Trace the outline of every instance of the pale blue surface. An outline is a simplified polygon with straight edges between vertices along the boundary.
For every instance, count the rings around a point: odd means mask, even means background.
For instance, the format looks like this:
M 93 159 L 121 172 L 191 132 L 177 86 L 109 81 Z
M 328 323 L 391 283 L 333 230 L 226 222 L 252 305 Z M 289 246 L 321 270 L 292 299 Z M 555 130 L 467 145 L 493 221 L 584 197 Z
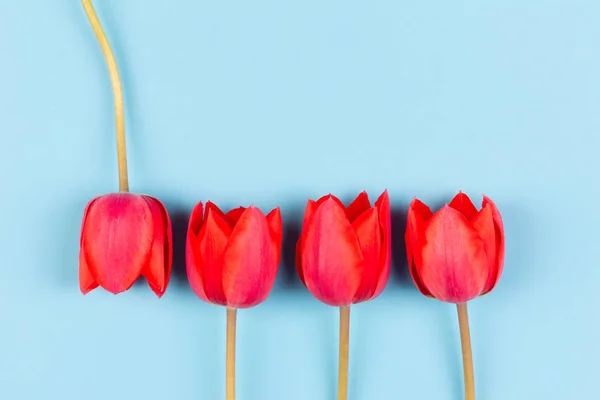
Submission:
M 506 270 L 495 292 L 470 304 L 478 400 L 593 399 L 597 394 L 600 327 L 597 289 L 600 282 L 599 141 L 600 125 L 600 3 L 596 1 L 331 1 L 95 1 L 120 64 L 126 96 L 131 188 L 163 199 L 175 221 L 177 276 L 159 301 L 144 283 L 117 297 L 98 290 L 83 298 L 78 289 L 77 262 L 80 219 L 90 197 L 117 189 L 112 96 L 105 63 L 78 0 L 0 1 L 0 166 L 2 186 L 0 309 L 0 396 L 1 400 L 224 399 L 224 310 L 196 299 L 181 274 L 183 239 L 187 215 L 196 201 L 210 199 L 225 208 L 252 203 L 266 210 L 280 204 L 287 229 L 285 262 L 272 296 L 262 306 L 238 313 L 238 400 L 333 400 L 336 385 L 337 311 L 314 300 L 293 276 L 291 243 L 307 198 L 333 192 L 347 201 L 365 188 L 373 198 L 388 187 L 395 214 L 395 271 L 381 298 L 352 309 L 350 400 L 397 399 L 454 400 L 462 397 L 462 368 L 454 307 L 422 297 L 407 278 L 402 247 L 403 214 L 414 195 L 435 206 L 447 201 L 460 189 L 475 197 L 484 192 L 496 201 L 506 222 Z

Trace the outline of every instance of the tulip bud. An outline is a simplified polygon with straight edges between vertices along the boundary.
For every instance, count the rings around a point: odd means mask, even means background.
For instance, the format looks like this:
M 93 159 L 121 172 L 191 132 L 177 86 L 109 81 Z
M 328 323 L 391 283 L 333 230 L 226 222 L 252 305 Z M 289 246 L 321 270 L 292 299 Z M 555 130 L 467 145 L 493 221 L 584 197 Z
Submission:
M 296 256 L 298 273 L 303 283 L 316 298 L 330 306 L 344 306 L 373 299 L 379 295 L 385 286 L 389 277 L 391 254 L 391 237 L 390 204 L 388 195 L 386 190 L 372 208 L 367 193 L 363 192 L 346 208 L 338 198 L 331 195 L 325 196 L 316 201 L 309 200 L 305 212 L 301 236 L 297 244 Z
M 187 239 L 186 254 L 187 274 L 192 289 L 198 297 L 207 302 L 234 308 L 246 308 L 258 305 L 266 299 L 273 286 L 279 265 L 282 241 L 282 223 L 279 207 L 272 210 L 266 217 L 258 208 L 251 206 L 247 208 L 241 207 L 232 210 L 225 214 L 213 203 L 207 202 L 204 214 L 202 202 L 196 205 L 190 218 Z
M 424 295 L 446 302 L 455 303 L 464 303 L 480 295 L 488 293 L 494 288 L 502 272 L 504 257 L 504 229 L 500 213 L 492 201 L 484 195 L 481 210 L 477 210 L 467 195 L 461 192 L 447 205 L 434 214 L 426 205 L 415 198 L 409 208 L 406 235 L 405 234 L 409 268 L 415 284 Z
M 164 294 L 169 281 L 172 263 L 171 224 L 166 209 L 160 201 L 150 196 L 127 193 L 112 193 L 91 199 L 85 210 L 82 224 L 80 244 L 79 269 L 80 289 L 84 295 L 99 286 L 114 294 L 128 290 L 140 275 L 146 278 L 152 290 L 160 297 Z

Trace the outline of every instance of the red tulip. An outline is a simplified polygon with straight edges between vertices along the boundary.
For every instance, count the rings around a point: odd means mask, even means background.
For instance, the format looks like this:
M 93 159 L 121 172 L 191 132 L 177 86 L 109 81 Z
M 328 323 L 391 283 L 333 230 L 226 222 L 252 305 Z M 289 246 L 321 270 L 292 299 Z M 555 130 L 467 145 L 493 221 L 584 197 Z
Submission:
M 241 207 L 232 210 L 225 214 L 213 203 L 207 202 L 204 217 L 202 203 L 198 203 L 193 210 L 189 223 L 187 238 L 186 259 L 188 279 L 195 294 L 205 301 L 233 308 L 248 308 L 262 303 L 267 297 L 273 286 L 279 265 L 282 241 L 282 223 L 279 207 L 272 210 L 266 217 L 258 208 L 251 206 L 247 208 Z
M 415 198 L 409 207 L 406 237 L 407 255 L 411 274 L 416 285 L 423 294 L 445 302 L 462 303 L 493 290 L 502 272 L 504 256 L 504 231 L 501 216 L 494 203 L 484 195 L 481 210 L 477 210 L 467 195 L 461 192 L 450 203 L 434 214 L 426 205 Z
M 347 208 L 336 196 L 328 195 L 316 201 L 309 200 L 305 212 L 301 236 L 297 244 L 297 267 L 300 278 L 312 294 L 321 301 L 332 306 L 344 306 L 373 299 L 379 295 L 386 285 L 389 276 L 391 253 L 391 240 L 390 204 L 387 190 L 376 201 L 374 208 L 370 204 L 367 193 L 363 191 Z
M 171 224 L 166 210 L 160 201 L 150 196 L 127 193 L 113 193 L 93 198 L 85 209 L 81 231 L 79 264 L 80 276 L 80 289 L 84 295 L 99 286 L 114 294 L 128 290 L 140 275 L 146 278 L 152 290 L 160 297 L 164 294 L 169 281 L 172 263 Z

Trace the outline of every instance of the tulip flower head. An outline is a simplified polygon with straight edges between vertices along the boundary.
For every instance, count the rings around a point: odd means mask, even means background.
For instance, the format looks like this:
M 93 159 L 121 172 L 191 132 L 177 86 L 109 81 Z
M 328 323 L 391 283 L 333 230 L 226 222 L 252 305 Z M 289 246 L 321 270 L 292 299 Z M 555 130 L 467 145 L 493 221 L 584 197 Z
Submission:
M 193 210 L 189 223 L 187 238 L 186 259 L 188 279 L 195 294 L 206 302 L 222 305 L 232 308 L 248 308 L 262 303 L 267 297 L 273 286 L 279 265 L 282 241 L 282 222 L 279 208 L 275 208 L 266 217 L 258 208 L 251 206 L 247 208 L 241 207 L 232 210 L 225 214 L 214 203 L 208 202 L 204 211 L 202 203 L 198 203 Z
M 344 306 L 373 299 L 381 293 L 387 282 L 390 269 L 391 239 L 390 204 L 387 190 L 376 201 L 375 206 L 371 206 L 367 193 L 363 191 L 347 208 L 339 199 L 332 195 L 325 196 L 316 201 L 309 200 L 305 211 L 301 236 L 297 244 L 297 268 L 301 280 L 313 295 L 322 302 L 332 306 Z
M 146 278 L 152 290 L 160 297 L 164 294 L 168 284 L 172 265 L 171 224 L 166 209 L 160 201 L 150 196 L 128 193 L 113 193 L 93 198 L 85 208 L 81 231 L 79 263 L 80 290 L 85 294 L 99 286 L 114 294 L 128 290 L 140 275 Z
M 494 203 L 487 197 L 483 196 L 482 209 L 478 211 L 467 195 L 461 192 L 448 204 L 434 214 L 425 204 L 415 198 L 409 208 L 406 235 L 407 256 L 411 275 L 418 289 L 425 295 L 445 302 L 456 303 L 464 303 L 478 296 L 488 293 L 494 288 L 502 273 L 504 258 L 504 229 L 500 213 Z

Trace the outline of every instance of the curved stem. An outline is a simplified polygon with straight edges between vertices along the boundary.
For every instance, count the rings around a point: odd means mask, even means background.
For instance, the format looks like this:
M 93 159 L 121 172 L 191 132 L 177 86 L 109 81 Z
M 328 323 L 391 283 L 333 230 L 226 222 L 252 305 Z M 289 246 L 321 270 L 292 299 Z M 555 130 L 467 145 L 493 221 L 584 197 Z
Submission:
M 348 375 L 349 353 L 349 336 L 350 314 L 350 306 L 342 306 L 340 309 L 340 327 L 339 350 L 339 361 L 338 384 L 338 400 L 346 400 L 348 391 Z
M 457 304 L 457 308 L 461 341 L 463 362 L 465 394 L 465 400 L 475 400 L 475 395 L 474 376 L 471 345 L 468 317 L 467 304 L 462 302 L 461 304 Z
M 236 331 L 236 316 L 237 310 L 232 308 L 227 308 L 227 319 L 226 342 L 226 400 L 235 400 L 235 353 Z
M 127 167 L 124 113 L 124 107 L 122 91 L 120 79 L 115 57 L 92 4 L 91 0 L 82 0 L 84 9 L 104 55 L 108 67 L 114 95 L 114 102 L 116 125 L 117 155 L 118 159 L 119 185 L 119 191 L 124 192 L 129 192 Z

